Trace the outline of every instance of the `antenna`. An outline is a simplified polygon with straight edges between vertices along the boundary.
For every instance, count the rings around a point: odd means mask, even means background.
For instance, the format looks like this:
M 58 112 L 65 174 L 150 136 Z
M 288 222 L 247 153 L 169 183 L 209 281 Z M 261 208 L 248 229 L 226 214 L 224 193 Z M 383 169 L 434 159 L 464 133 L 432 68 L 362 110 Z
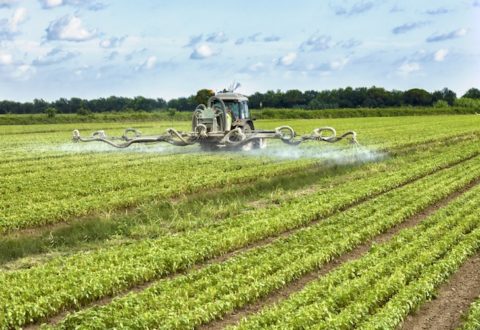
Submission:
M 227 91 L 232 93 L 240 87 L 241 87 L 241 84 L 238 82 L 234 81 L 227 89 Z

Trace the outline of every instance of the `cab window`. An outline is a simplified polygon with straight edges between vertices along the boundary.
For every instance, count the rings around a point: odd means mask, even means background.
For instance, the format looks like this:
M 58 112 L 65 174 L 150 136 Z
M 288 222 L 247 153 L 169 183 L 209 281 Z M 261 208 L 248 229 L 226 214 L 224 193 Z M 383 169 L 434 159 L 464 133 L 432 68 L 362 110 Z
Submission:
M 233 119 L 235 120 L 241 118 L 240 107 L 239 103 L 230 101 L 231 102 L 224 102 L 227 109 L 229 109 L 232 111 Z
M 250 118 L 250 115 L 248 105 L 246 101 L 239 102 L 235 101 L 224 101 L 225 106 L 226 110 L 230 109 L 234 120 L 241 119 L 246 119 Z M 216 100 L 215 104 L 219 104 L 218 100 L 217 102 Z
M 242 118 L 246 119 L 250 118 L 249 108 L 248 107 L 248 103 L 245 101 L 243 101 L 242 104 L 243 109 L 242 114 L 243 112 L 243 116 Z

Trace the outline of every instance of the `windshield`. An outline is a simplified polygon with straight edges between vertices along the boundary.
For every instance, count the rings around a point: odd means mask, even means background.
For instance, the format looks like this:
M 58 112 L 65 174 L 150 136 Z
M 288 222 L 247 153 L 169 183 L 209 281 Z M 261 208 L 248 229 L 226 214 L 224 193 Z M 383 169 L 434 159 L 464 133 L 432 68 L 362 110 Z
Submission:
M 228 113 L 228 110 L 230 110 L 232 114 L 234 120 L 240 118 L 242 118 L 241 113 L 240 103 L 239 103 L 236 101 L 224 101 L 224 102 L 226 109 L 225 109 Z M 220 106 L 220 102 L 219 101 L 215 101 L 214 105 L 216 105 Z

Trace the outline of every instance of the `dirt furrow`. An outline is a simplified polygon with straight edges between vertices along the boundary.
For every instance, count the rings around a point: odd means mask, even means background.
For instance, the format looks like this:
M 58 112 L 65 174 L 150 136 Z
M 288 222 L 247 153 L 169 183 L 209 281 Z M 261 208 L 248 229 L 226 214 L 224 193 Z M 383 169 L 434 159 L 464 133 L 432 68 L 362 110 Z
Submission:
M 132 287 L 114 296 L 108 296 L 94 302 L 85 305 L 82 309 L 87 309 L 92 307 L 105 305 L 110 303 L 113 299 L 120 298 L 130 293 L 142 291 L 155 284 L 160 280 L 172 279 L 179 276 L 195 270 L 201 269 L 211 264 L 223 262 L 241 253 L 264 246 L 282 238 L 292 235 L 301 230 L 315 225 L 327 218 L 339 213 L 347 211 L 368 201 L 402 187 L 439 172 L 453 167 L 468 161 L 478 156 L 478 153 L 469 157 L 441 167 L 424 175 L 408 180 L 397 186 L 358 200 L 338 209 L 326 217 L 317 219 L 299 227 L 288 230 L 275 236 L 259 240 L 247 245 L 224 254 L 199 263 L 191 268 L 173 273 L 169 275 L 154 279 Z M 464 192 L 474 186 L 477 182 L 470 184 L 458 192 L 452 194 L 443 200 L 421 212 L 418 216 L 423 219 L 437 209 Z M 58 314 L 43 321 L 49 324 L 55 324 L 62 320 L 68 313 L 78 311 L 76 310 L 67 310 Z M 358 249 L 358 248 L 332 261 L 321 269 L 328 269 L 327 272 L 334 268 L 337 260 L 339 264 L 351 259 L 343 259 Z M 394 228 L 395 233 L 385 236 L 389 234 L 390 230 L 378 236 L 379 242 L 381 242 L 383 236 L 387 240 L 399 230 L 403 229 L 404 224 L 409 222 L 416 218 L 414 215 L 412 218 Z M 350 258 L 356 258 L 367 251 L 372 243 L 359 246 L 366 250 L 361 250 Z M 305 276 L 305 284 L 322 274 L 321 272 L 316 275 L 313 273 Z M 28 325 L 25 329 L 39 329 L 39 324 Z M 289 292 L 297 291 L 298 289 L 294 289 L 288 290 L 289 286 L 285 288 Z M 269 304 L 261 304 L 262 300 L 258 302 L 261 306 Z M 281 298 L 283 290 L 279 292 Z M 304 285 L 299 284 L 299 288 L 303 287 Z M 303 277 L 297 282 L 301 283 Z M 247 306 L 246 311 L 251 308 Z M 241 310 L 237 313 L 241 314 Z
M 468 311 L 470 304 L 480 296 L 480 253 L 478 253 L 466 261 L 449 280 L 440 287 L 437 292 L 436 298 L 426 303 L 416 312 L 408 317 L 399 329 L 407 330 L 424 330 L 428 329 L 437 330 L 443 330 L 456 329 L 460 324 L 464 313 Z
M 458 197 L 474 187 L 480 183 L 480 179 L 477 179 L 460 190 L 453 193 L 403 222 L 363 244 L 333 260 L 314 272 L 307 274 L 277 291 L 267 296 L 244 308 L 237 310 L 223 318 L 204 325 L 199 329 L 222 329 L 227 326 L 236 324 L 242 319 L 263 309 L 264 308 L 277 303 L 288 298 L 292 294 L 303 289 L 309 283 L 330 272 L 345 263 L 359 258 L 368 252 L 372 244 L 378 244 L 389 240 L 403 229 L 411 228 L 419 224 L 423 220 Z M 476 284 L 480 292 L 480 273 L 478 271 L 480 264 L 480 256 L 479 259 L 470 270 L 474 271 L 469 273 L 472 277 L 475 270 L 479 273 L 475 274 Z M 429 328 L 414 328 L 407 326 L 403 329 L 448 329 L 435 327 Z M 478 291 L 475 297 L 478 297 L 479 293 Z M 433 313 L 438 312 L 436 309 Z M 461 283 L 456 284 L 461 286 Z M 473 297 L 470 302 L 474 299 Z
M 456 143 L 460 143 L 469 139 L 480 136 L 480 133 L 472 132 L 453 136 L 447 140 L 443 139 L 435 139 L 418 144 L 412 143 L 407 144 L 391 149 L 382 149 L 378 151 L 388 153 L 395 156 L 399 156 L 414 152 L 419 149 L 424 149 L 434 145 L 443 146 L 449 146 Z M 17 235 L 21 236 L 28 235 L 38 235 L 45 232 L 50 232 L 55 230 L 68 228 L 71 224 L 89 220 L 97 217 L 102 216 L 102 212 L 93 212 L 83 216 L 70 216 L 66 219 L 60 222 L 55 222 L 38 226 L 33 225 L 29 227 L 5 233 L 5 235 Z M 186 199 L 194 199 L 198 196 L 203 196 L 205 192 L 194 191 L 189 193 L 183 193 L 166 197 L 171 203 L 176 204 Z M 118 215 L 122 215 L 135 212 L 139 209 L 139 205 L 124 207 L 119 207 L 112 211 L 114 216 Z M 209 189 L 209 195 L 213 196 L 222 194 L 225 189 L 219 186 Z M 318 164 L 315 164 L 302 170 L 304 172 L 313 172 L 318 171 Z M 247 187 L 253 183 L 250 179 L 245 182 L 239 182 L 234 184 L 239 187 Z M 296 171 L 292 169 L 278 174 L 277 176 L 285 176 L 290 175 Z M 449 166 L 450 167 L 458 164 L 456 163 Z M 53 157 L 64 157 L 62 155 Z

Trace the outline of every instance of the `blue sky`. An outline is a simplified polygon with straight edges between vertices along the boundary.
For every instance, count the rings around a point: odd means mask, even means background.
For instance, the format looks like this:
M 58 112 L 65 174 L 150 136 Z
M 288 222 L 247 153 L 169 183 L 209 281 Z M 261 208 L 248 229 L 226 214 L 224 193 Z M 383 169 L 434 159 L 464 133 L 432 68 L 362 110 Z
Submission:
M 246 0 L 241 2 L 227 1 L 178 1 L 48 0 L 0 0 L 0 99 L 28 101 L 36 98 L 53 99 L 76 96 L 86 98 L 105 97 L 110 95 L 160 97 L 168 99 L 193 94 L 200 88 L 221 89 L 235 80 L 242 84 L 240 91 L 244 93 L 281 89 L 319 90 L 351 86 L 381 86 L 390 89 L 405 89 L 417 87 L 433 90 L 448 87 L 461 94 L 471 87 L 480 87 L 480 0 L 434 1 L 355 0 L 345 1 L 288 1 Z

